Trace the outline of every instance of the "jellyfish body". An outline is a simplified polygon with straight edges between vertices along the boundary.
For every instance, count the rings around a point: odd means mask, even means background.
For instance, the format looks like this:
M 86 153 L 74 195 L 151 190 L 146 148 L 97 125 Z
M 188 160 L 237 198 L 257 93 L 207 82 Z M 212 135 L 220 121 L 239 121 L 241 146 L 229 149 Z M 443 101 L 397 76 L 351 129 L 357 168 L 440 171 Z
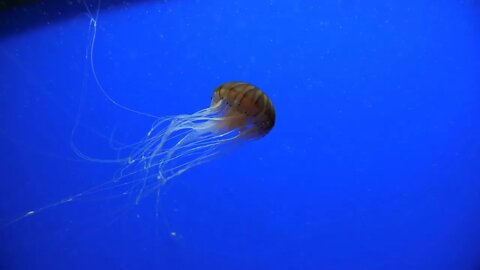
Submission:
M 191 168 L 206 162 L 222 153 L 230 146 L 251 140 L 260 138 L 268 134 L 275 124 L 275 111 L 271 100 L 258 88 L 254 85 L 242 82 L 230 82 L 221 85 L 214 90 L 210 107 L 191 114 L 177 115 L 158 119 L 154 124 L 143 141 L 133 146 L 134 150 L 130 156 L 126 165 L 116 173 L 115 180 L 125 183 L 134 183 L 140 186 L 137 196 L 136 202 L 153 191 L 157 191 L 170 180 Z
M 25 213 L 2 226 L 7 226 L 51 208 L 82 199 L 97 198 L 107 194 L 109 198 L 134 195 L 136 203 L 153 192 L 157 192 L 157 200 L 159 200 L 161 187 L 172 179 L 193 167 L 197 166 L 210 160 L 224 152 L 232 146 L 263 137 L 270 132 L 275 123 L 275 112 L 272 102 L 260 89 L 253 85 L 242 82 L 230 82 L 221 85 L 214 90 L 210 107 L 191 114 L 187 114 L 158 118 L 142 141 L 124 147 L 132 150 L 130 155 L 126 159 L 110 160 L 102 160 L 90 157 L 73 147 L 76 154 L 86 160 L 97 162 L 125 162 L 124 166 L 116 172 L 113 181 L 109 181 L 82 192 Z

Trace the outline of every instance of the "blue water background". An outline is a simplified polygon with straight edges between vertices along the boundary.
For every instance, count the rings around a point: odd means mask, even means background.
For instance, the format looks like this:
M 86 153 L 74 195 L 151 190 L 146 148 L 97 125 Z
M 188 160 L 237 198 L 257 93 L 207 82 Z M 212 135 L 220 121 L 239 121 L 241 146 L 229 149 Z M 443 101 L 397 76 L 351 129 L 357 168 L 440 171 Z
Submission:
M 105 90 L 120 104 L 159 116 L 194 112 L 208 106 L 213 89 L 223 82 L 236 80 L 254 83 L 270 96 L 278 112 L 276 125 L 270 135 L 177 177 L 163 193 L 159 207 L 154 194 L 135 204 L 131 197 L 115 198 L 115 192 L 98 194 L 69 204 L 56 206 L 0 229 L 0 269 L 480 269 L 480 20 L 480 4 L 475 1 L 273 1 L 190 1 L 149 1 L 111 6 L 104 0 L 99 16 L 94 55 L 96 72 Z M 110 180 L 120 165 L 83 161 L 72 152 L 72 143 L 89 156 L 107 159 L 117 158 L 110 144 L 135 142 L 145 135 L 154 119 L 125 111 L 105 99 L 94 79 L 86 56 L 92 33 L 88 16 L 82 13 L 58 20 L 64 10 L 48 8 L 45 14 L 39 5 L 1 14 L 11 30 L 0 39 L 0 215 L 3 224 L 27 211 L 37 209 Z M 32 27 L 16 30 L 17 19 L 35 17 L 38 23 Z

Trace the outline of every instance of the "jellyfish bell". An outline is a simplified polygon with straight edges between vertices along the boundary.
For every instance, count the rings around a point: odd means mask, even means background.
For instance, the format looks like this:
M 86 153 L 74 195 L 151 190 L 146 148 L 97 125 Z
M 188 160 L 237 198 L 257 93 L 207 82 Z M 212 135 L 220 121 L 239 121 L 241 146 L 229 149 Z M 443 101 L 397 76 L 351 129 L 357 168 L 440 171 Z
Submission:
M 242 82 L 229 82 L 221 85 L 216 88 L 213 95 L 211 105 L 212 108 L 220 107 L 220 111 L 224 116 L 221 122 L 216 125 L 226 130 L 238 129 L 242 138 L 259 138 L 265 136 L 273 127 L 275 123 L 275 111 L 271 101 L 261 90 L 254 85 Z

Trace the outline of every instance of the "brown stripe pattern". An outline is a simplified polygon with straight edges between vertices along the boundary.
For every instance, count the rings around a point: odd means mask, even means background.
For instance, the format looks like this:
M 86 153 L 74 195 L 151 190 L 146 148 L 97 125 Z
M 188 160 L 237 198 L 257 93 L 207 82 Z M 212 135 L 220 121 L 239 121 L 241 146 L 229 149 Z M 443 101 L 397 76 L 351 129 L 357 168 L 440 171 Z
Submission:
M 214 92 L 212 98 L 212 105 L 216 104 L 221 100 L 229 109 L 237 114 L 243 114 L 250 124 L 251 122 L 255 128 L 254 132 L 258 133 L 258 136 L 262 136 L 268 133 L 273 127 L 275 123 L 275 110 L 271 101 L 266 94 L 257 87 L 251 84 L 243 82 L 228 82 L 217 87 Z

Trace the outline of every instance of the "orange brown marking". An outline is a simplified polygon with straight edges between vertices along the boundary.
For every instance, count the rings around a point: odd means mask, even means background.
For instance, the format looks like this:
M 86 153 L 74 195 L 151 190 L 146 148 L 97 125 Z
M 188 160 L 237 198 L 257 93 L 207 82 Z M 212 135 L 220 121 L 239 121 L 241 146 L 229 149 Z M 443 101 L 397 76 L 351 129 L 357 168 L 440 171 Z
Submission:
M 224 123 L 222 124 L 228 128 L 242 128 L 242 125 L 250 125 L 247 131 L 251 132 L 251 136 L 258 137 L 266 135 L 274 126 L 276 117 L 275 110 L 271 101 L 266 94 L 254 85 L 242 82 L 228 82 L 217 87 L 213 93 L 212 102 L 212 106 L 220 101 L 224 102 L 226 122 L 229 118 L 231 123 Z

